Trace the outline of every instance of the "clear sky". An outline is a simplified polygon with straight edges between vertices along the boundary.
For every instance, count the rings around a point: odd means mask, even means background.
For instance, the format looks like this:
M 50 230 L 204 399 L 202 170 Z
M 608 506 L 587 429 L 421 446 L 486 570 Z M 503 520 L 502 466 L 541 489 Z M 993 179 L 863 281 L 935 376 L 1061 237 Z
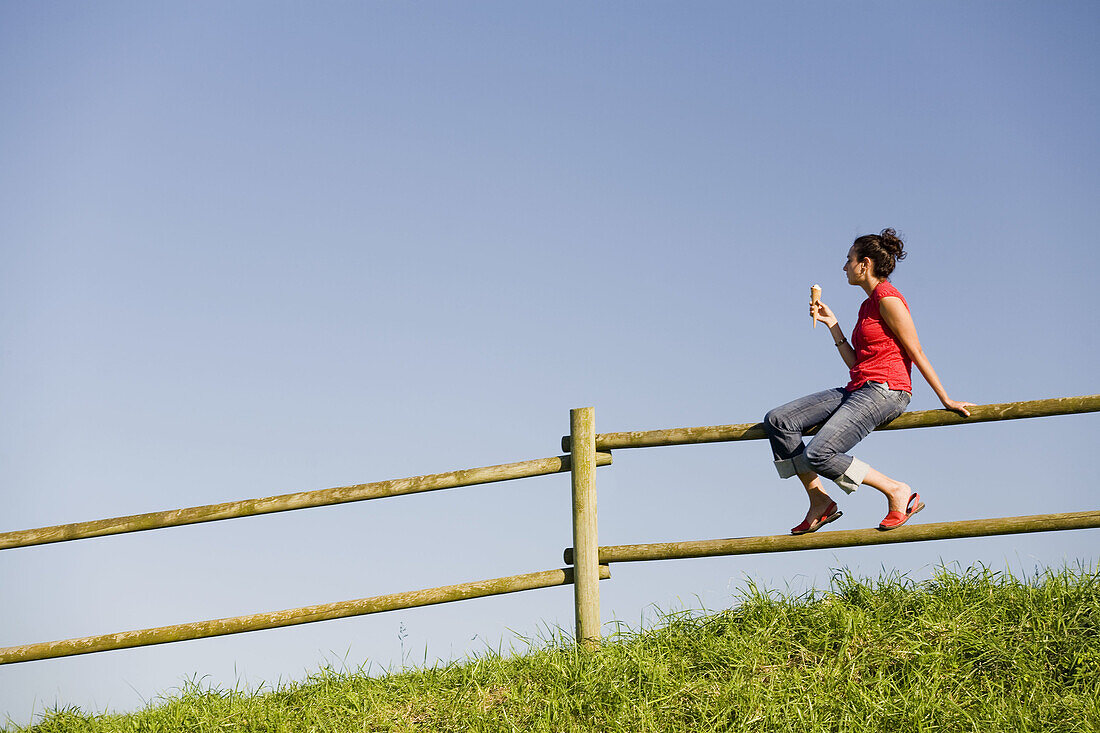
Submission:
M 760 421 L 769 407 L 848 380 L 826 328 L 810 329 L 806 289 L 816 281 L 849 332 L 864 292 L 846 285 L 841 266 L 854 236 L 895 226 L 911 253 L 892 278 L 908 300 L 926 352 L 953 398 L 985 403 L 1100 393 L 1096 286 L 1100 221 L 1100 7 L 1095 3 L 574 3 L 2 2 L 0 13 L 0 532 L 557 455 L 573 407 L 594 405 L 598 432 Z M 570 538 L 568 477 L 552 477 L 0 553 L 0 647 L 302 606 L 559 567 Z M 26 722 L 47 706 L 132 710 L 194 677 L 228 689 L 300 679 L 320 665 L 385 667 L 455 657 L 573 622 L 570 587 L 245 635 L 0 667 L 0 721 Z M 854 453 L 923 493 L 926 522 L 1096 509 L 1095 456 L 1100 416 L 1086 415 L 872 435 Z M 803 518 L 806 500 L 798 484 L 777 479 L 766 442 L 623 451 L 599 475 L 600 541 L 606 544 L 783 533 Z M 604 621 L 650 619 L 654 608 L 723 608 L 749 580 L 781 588 L 827 587 L 833 568 L 928 577 L 939 562 L 1025 571 L 1097 560 L 1095 530 L 873 548 L 623 565 L 601 586 Z M 842 501 L 841 529 L 876 526 L 886 501 L 867 488 Z M 917 373 L 911 410 L 940 407 Z

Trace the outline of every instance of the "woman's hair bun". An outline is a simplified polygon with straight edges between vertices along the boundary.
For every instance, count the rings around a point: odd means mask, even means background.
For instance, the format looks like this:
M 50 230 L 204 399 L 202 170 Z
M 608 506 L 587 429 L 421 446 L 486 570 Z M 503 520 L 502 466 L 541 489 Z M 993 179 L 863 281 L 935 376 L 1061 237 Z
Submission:
M 905 258 L 906 254 L 903 249 L 903 243 L 893 228 L 886 228 L 881 231 L 879 235 L 883 248 L 897 260 L 901 260 Z
M 853 244 L 856 261 L 869 257 L 873 263 L 875 275 L 881 278 L 888 278 L 895 268 L 896 262 L 905 258 L 906 254 L 903 249 L 903 243 L 893 228 L 885 228 L 877 235 L 869 234 L 858 237 Z

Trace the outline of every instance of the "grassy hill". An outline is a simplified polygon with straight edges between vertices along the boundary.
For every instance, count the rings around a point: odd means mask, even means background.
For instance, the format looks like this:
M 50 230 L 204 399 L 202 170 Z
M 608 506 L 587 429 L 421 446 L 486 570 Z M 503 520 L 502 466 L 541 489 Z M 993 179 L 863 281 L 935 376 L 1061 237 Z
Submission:
M 1091 569 L 1049 571 L 1026 580 L 980 568 L 961 572 L 940 571 L 933 579 L 919 583 L 892 576 L 870 582 L 839 573 L 830 590 L 791 597 L 750 587 L 734 607 L 714 614 L 686 613 L 668 615 L 658 629 L 615 633 L 597 653 L 579 651 L 565 637 L 540 641 L 522 655 L 487 654 L 447 665 L 374 677 L 323 670 L 304 682 L 256 695 L 193 688 L 141 712 L 127 715 L 86 715 L 76 710 L 54 710 L 29 731 L 440 731 L 899 731 L 1100 731 L 1100 571 Z

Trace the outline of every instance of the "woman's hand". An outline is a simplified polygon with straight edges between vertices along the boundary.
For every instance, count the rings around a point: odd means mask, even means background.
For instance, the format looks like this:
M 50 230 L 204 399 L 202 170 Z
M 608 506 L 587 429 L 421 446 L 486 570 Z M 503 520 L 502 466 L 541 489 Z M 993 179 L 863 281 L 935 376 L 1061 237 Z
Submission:
M 946 409 L 959 413 L 965 417 L 970 417 L 970 412 L 964 408 L 970 406 L 975 406 L 974 403 L 952 400 L 948 398 L 941 401 Z
M 838 323 L 838 320 L 828 306 L 819 300 L 817 303 L 811 303 L 810 308 L 810 314 L 812 318 L 816 317 L 816 320 L 822 322 L 829 328 Z

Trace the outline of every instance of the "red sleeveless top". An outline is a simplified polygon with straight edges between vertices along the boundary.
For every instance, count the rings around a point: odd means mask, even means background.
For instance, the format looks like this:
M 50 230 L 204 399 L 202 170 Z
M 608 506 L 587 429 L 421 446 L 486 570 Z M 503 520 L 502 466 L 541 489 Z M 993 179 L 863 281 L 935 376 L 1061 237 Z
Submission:
M 890 389 L 912 392 L 911 378 L 912 362 L 895 335 L 881 318 L 879 304 L 882 298 L 890 296 L 899 298 L 909 311 L 909 306 L 899 291 L 889 281 L 882 281 L 873 291 L 870 297 L 861 304 L 857 323 L 852 334 L 852 344 L 857 359 L 850 371 L 851 380 L 845 389 L 852 392 L 870 381 L 887 383 Z

